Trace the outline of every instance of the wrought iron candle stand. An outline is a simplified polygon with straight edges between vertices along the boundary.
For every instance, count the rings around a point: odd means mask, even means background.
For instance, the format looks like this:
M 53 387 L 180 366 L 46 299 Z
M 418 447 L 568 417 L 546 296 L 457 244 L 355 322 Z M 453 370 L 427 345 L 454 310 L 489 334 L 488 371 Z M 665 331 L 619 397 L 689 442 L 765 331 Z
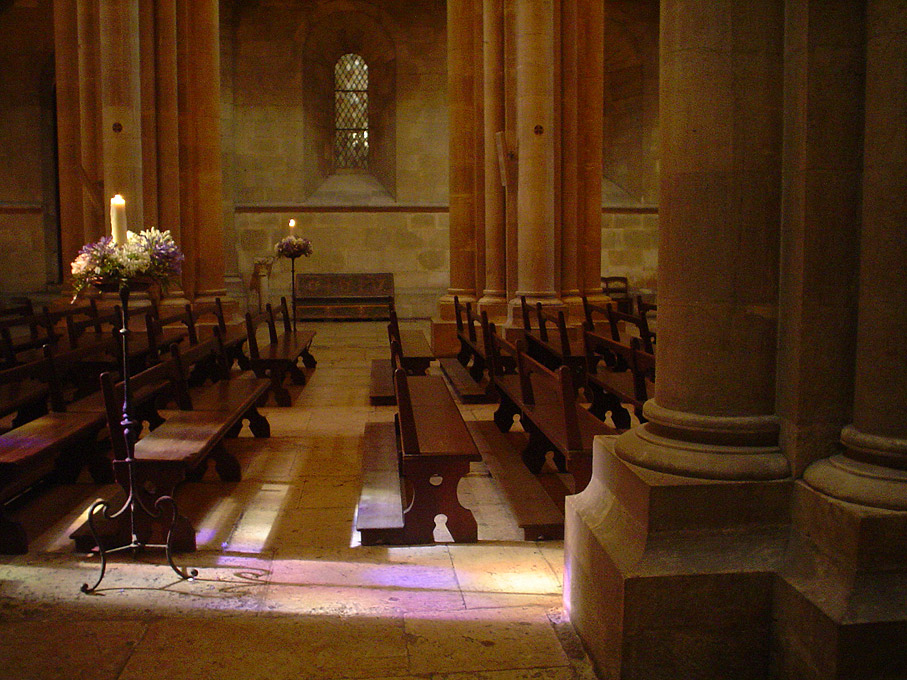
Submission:
M 88 525 L 98 549 L 101 562 L 101 570 L 97 581 L 91 586 L 84 582 L 80 589 L 84 593 L 94 593 L 106 575 L 107 554 L 132 550 L 134 555 L 146 548 L 164 548 L 169 566 L 183 579 L 190 580 L 199 575 L 196 569 L 181 570 L 173 560 L 172 549 L 173 529 L 180 517 L 175 499 L 169 495 L 158 497 L 150 509 L 139 493 L 136 478 L 134 450 L 140 425 L 132 416 L 130 383 L 129 354 L 128 302 L 131 290 L 128 282 L 121 282 L 118 290 L 121 303 L 121 337 L 123 390 L 122 427 L 127 457 L 123 463 L 127 471 L 127 498 L 119 509 L 111 513 L 109 501 L 99 500 L 91 506 L 88 516 Z M 136 530 L 136 513 L 141 512 L 156 520 L 162 517 L 166 506 L 172 513 L 165 544 L 151 544 L 139 539 Z M 131 540 L 128 544 L 107 549 L 96 527 L 96 517 L 100 513 L 106 521 L 114 521 L 128 517 Z

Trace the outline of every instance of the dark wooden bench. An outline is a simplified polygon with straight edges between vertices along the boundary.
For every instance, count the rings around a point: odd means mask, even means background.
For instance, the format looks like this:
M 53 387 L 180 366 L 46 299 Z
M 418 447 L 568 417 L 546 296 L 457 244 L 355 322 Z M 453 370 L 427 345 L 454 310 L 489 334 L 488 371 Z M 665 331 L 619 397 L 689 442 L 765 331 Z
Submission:
M 196 331 L 200 339 L 213 336 L 214 328 L 219 329 L 224 347 L 231 364 L 235 361 L 243 372 L 251 369 L 249 362 L 243 348 L 248 338 L 245 326 L 243 322 L 227 324 L 226 318 L 221 298 L 217 297 L 213 302 L 192 303 L 191 308 L 191 313 L 196 324 Z M 214 316 L 214 325 L 203 323 L 206 316 Z
M 487 364 L 481 327 L 472 312 L 472 305 L 468 301 L 465 306 L 460 305 L 458 296 L 454 296 L 455 315 L 457 326 L 457 336 L 460 343 L 460 349 L 456 357 L 440 357 L 439 362 L 442 370 L 449 380 L 455 392 L 463 403 L 487 403 L 495 400 L 490 388 L 490 383 L 485 374 Z
M 180 409 L 186 411 L 209 411 L 219 413 L 233 421 L 226 435 L 229 439 L 238 435 L 244 421 L 248 421 L 251 432 L 257 438 L 269 438 L 270 426 L 266 418 L 257 409 L 266 401 L 271 385 L 270 380 L 244 376 L 235 376 L 229 368 L 227 355 L 218 330 L 214 338 L 191 345 L 182 352 L 179 345 L 173 345 L 171 350 L 176 369 L 176 399 Z M 192 369 L 197 366 L 203 366 L 211 381 L 194 384 L 191 378 L 195 374 Z M 212 363 L 216 364 L 220 370 L 211 370 Z
M 237 460 L 223 444 L 240 414 L 211 411 L 177 411 L 168 415 L 166 420 L 135 443 L 131 473 L 127 459 L 127 444 L 122 422 L 123 383 L 115 383 L 112 374 L 104 373 L 101 377 L 108 429 L 110 433 L 114 477 L 127 495 L 131 489 L 141 500 L 144 508 L 153 509 L 158 499 L 164 496 L 172 497 L 178 485 L 186 479 L 201 479 L 210 459 L 214 460 L 217 473 L 224 482 L 241 482 L 241 469 Z M 131 521 L 126 512 L 115 519 L 103 518 L 98 525 L 101 541 L 112 546 L 128 543 L 134 530 L 136 537 L 144 543 L 162 543 L 169 519 L 165 513 L 156 516 L 139 507 Z M 130 387 L 139 390 L 146 385 L 156 385 L 169 380 L 176 394 L 179 377 L 175 362 L 168 359 L 131 377 Z M 196 546 L 194 528 L 186 517 L 179 516 L 173 528 L 172 546 L 175 551 L 194 551 Z M 91 550 L 93 541 L 83 528 L 74 534 L 77 550 Z
M 528 355 L 521 342 L 514 345 L 492 331 L 493 361 L 498 361 L 498 356 L 504 354 L 516 357 L 517 375 L 495 375 L 495 387 L 500 399 L 499 407 L 494 415 L 494 422 L 503 433 L 511 429 L 515 415 L 519 415 L 523 429 L 529 433 L 529 442 L 520 456 L 531 472 L 538 473 L 544 464 L 549 451 L 554 452 L 554 461 L 558 469 L 570 471 L 574 479 L 574 491 L 578 492 L 585 488 L 591 475 L 591 456 L 592 438 L 598 434 L 612 434 L 616 431 L 607 426 L 576 401 L 572 372 L 564 365 L 552 371 Z
M 435 357 L 422 331 L 417 329 L 407 330 L 400 329 L 393 302 L 388 303 L 388 330 L 389 351 L 395 342 L 401 349 L 398 358 L 403 368 L 411 375 L 425 375 Z M 394 368 L 390 359 L 375 359 L 371 361 L 369 397 L 372 405 L 391 405 L 396 403 L 393 375 Z
M 0 370 L 0 417 L 15 414 L 12 421 L 12 428 L 17 427 L 47 412 L 48 408 L 47 404 L 50 393 L 45 361 L 43 359 Z
M 573 477 L 575 493 L 582 491 L 590 480 L 592 469 L 592 447 L 594 435 L 615 434 L 615 430 L 610 428 L 577 402 L 572 373 L 565 365 L 553 371 L 518 349 L 518 370 L 521 387 L 522 427 L 531 434 L 522 458 L 532 472 L 538 472 L 545 461 L 547 451 L 554 451 L 556 460 L 561 455 L 566 462 L 566 467 Z
M 442 376 L 410 376 L 401 366 L 394 370 L 397 405 L 396 427 L 397 477 L 388 461 L 387 434 L 375 444 L 386 448 L 375 453 L 379 461 L 364 463 L 363 491 L 357 517 L 357 525 L 364 545 L 383 544 L 421 544 L 434 542 L 435 519 L 440 513 L 446 516 L 448 530 L 455 542 L 475 542 L 477 538 L 477 523 L 471 511 L 460 505 L 457 495 L 458 482 L 470 471 L 470 462 L 482 459 Z M 403 525 L 399 526 L 396 513 L 397 502 L 404 508 Z M 367 440 L 364 445 L 364 462 L 372 458 L 371 446 Z M 379 503 L 379 499 L 397 494 L 389 503 Z M 388 521 L 389 526 L 376 526 L 380 521 Z
M 2 353 L 0 360 L 0 367 L 11 367 L 21 363 L 27 363 L 41 359 L 43 345 L 57 342 L 59 336 L 54 331 L 47 316 L 41 313 L 25 315 L 11 315 L 0 318 L 0 349 Z
M 291 396 L 283 384 L 287 374 L 294 384 L 304 385 L 307 377 L 299 365 L 300 359 L 306 368 L 314 368 L 317 363 L 309 351 L 316 332 L 309 330 L 294 330 L 286 306 L 286 299 L 282 298 L 283 333 L 279 333 L 273 309 L 268 302 L 263 322 L 267 325 L 269 344 L 260 346 L 256 336 L 258 323 L 250 313 L 246 313 L 246 321 L 250 367 L 259 378 L 268 377 L 271 382 L 272 390 L 276 403 L 281 406 L 291 406 Z
M 298 273 L 296 277 L 295 297 L 293 306 L 298 319 L 369 319 L 376 320 L 387 319 L 388 304 L 394 299 L 394 281 L 392 273 Z
M 629 429 L 633 424 L 625 404 L 630 405 L 641 422 L 645 422 L 642 410 L 644 404 L 654 393 L 655 356 L 641 349 L 641 338 L 633 338 L 628 346 L 608 337 L 585 331 L 584 335 L 588 365 L 586 379 L 591 398 L 590 412 L 603 421 L 609 412 L 616 429 L 621 431 Z
M 3 506 L 39 482 L 49 477 L 58 481 L 73 482 L 84 465 L 88 465 L 96 481 L 105 481 L 96 475 L 96 471 L 105 467 L 98 462 L 101 457 L 97 444 L 98 433 L 106 426 L 103 413 L 79 413 L 63 412 L 63 404 L 57 392 L 51 399 L 54 410 L 38 416 L 0 436 L 0 554 L 19 554 L 27 552 L 28 542 L 24 527 L 4 513 Z M 27 380 L 54 383 L 53 365 L 49 357 L 41 361 L 28 364 L 10 370 L 28 373 Z
M 573 373 L 574 383 L 577 387 L 582 384 L 585 367 L 585 358 L 582 351 L 576 351 L 572 348 L 566 322 L 565 310 L 547 310 L 541 302 L 537 302 L 534 309 L 530 309 L 524 296 L 521 299 L 521 309 L 524 327 L 524 336 L 527 354 L 553 371 L 561 366 L 567 366 Z M 536 321 L 535 331 L 532 323 L 533 311 Z
M 543 483 L 542 476 L 534 475 L 520 459 L 527 443 L 525 434 L 516 432 L 502 433 L 492 421 L 468 421 L 467 425 L 487 467 L 506 500 L 517 524 L 523 532 L 524 540 L 530 541 L 543 540 L 558 540 L 564 538 L 564 520 L 563 497 L 567 492 L 557 479 L 557 485 L 561 487 L 558 496 L 554 497 Z
M 628 346 L 632 337 L 640 338 L 642 350 L 650 354 L 654 354 L 655 335 L 649 328 L 646 313 L 638 314 L 621 312 L 612 305 L 596 305 L 583 296 L 583 303 L 585 320 L 584 325 L 585 330 L 602 334 L 607 332 L 614 341 Z M 606 327 L 602 328 L 602 321 L 608 322 Z

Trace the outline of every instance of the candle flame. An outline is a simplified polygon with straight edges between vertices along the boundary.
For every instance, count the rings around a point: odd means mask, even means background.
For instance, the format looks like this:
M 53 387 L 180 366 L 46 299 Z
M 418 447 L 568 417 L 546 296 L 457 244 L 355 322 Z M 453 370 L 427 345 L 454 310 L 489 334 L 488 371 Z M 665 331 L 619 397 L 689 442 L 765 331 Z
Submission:
M 290 219 L 289 222 L 289 227 L 292 228 L 296 226 L 296 222 L 295 219 Z

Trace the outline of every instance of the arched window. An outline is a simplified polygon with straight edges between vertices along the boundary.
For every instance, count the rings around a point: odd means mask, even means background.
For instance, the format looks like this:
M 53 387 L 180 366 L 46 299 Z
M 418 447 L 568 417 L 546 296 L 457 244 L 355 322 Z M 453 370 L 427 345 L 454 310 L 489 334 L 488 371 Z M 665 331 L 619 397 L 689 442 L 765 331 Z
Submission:
M 335 137 L 334 152 L 335 164 L 338 169 L 366 169 L 368 165 L 369 140 L 368 135 L 368 67 L 364 59 L 356 54 L 349 53 L 340 57 L 335 66 Z

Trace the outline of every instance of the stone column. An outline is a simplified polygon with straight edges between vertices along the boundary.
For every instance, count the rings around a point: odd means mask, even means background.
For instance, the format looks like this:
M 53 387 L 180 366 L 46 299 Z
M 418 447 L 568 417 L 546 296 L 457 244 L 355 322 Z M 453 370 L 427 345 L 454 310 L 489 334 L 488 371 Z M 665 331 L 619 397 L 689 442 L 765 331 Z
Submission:
M 188 273 L 182 280 L 189 296 L 206 298 L 225 295 L 224 270 L 220 121 L 220 75 L 219 4 L 217 0 L 177 0 L 178 37 L 180 48 L 178 73 L 180 80 L 180 153 L 182 238 Z
M 156 0 L 139 0 L 139 21 L 140 75 L 143 183 L 144 229 L 159 226 L 159 180 L 157 170 L 157 117 L 156 98 L 157 94 L 156 71 L 156 42 L 155 10 Z
M 778 447 L 779 423 L 774 411 L 781 177 L 783 3 L 779 0 L 763 0 L 738 6 L 716 0 L 697 4 L 695 9 L 677 0 L 662 2 L 661 61 L 661 109 L 662 155 L 659 264 L 658 375 L 655 398 L 644 407 L 649 423 L 620 438 L 617 454 L 628 461 L 655 470 L 708 479 L 761 480 L 786 478 L 790 470 Z
M 473 219 L 475 207 L 475 156 L 474 69 L 473 65 L 474 49 L 474 0 L 450 0 L 447 4 L 448 30 L 448 74 L 450 169 L 449 189 L 450 195 L 449 227 L 450 233 L 450 285 L 447 298 L 441 304 L 458 294 L 462 301 L 475 299 L 475 240 Z
M 170 230 L 173 237 L 178 243 L 182 242 L 180 217 L 179 132 L 177 50 L 177 15 L 176 0 L 158 0 L 155 5 L 156 73 L 157 151 L 158 199 L 159 229 Z
M 89 242 L 102 238 L 108 230 L 106 223 L 108 219 L 103 192 L 103 172 L 101 130 L 100 59 L 99 46 L 98 5 L 96 0 L 79 0 L 77 24 L 79 47 L 78 67 L 79 73 L 80 118 L 82 201 L 84 241 Z
M 624 679 L 631 663 L 634 677 L 663 677 L 669 663 L 671 677 L 762 680 L 768 676 L 773 574 L 783 556 L 792 483 L 787 459 L 780 452 L 774 404 L 780 214 L 784 1 L 776 0 L 751 2 L 662 0 L 661 7 L 661 108 L 662 158 L 658 341 L 656 395 L 644 408 L 648 422 L 615 438 L 596 439 L 593 478 L 585 491 L 566 500 L 565 600 L 572 622 L 603 675 Z
M 903 9 L 885 2 L 869 2 L 867 16 L 865 124 L 863 166 L 862 228 L 859 248 L 860 258 L 856 365 L 852 421 L 840 434 L 846 452 L 812 464 L 803 476 L 810 486 L 832 497 L 863 506 L 907 512 L 907 328 L 907 266 L 904 259 L 907 246 L 907 202 L 893 199 L 907 190 L 907 139 L 893 132 L 907 124 L 907 82 L 891 76 L 902 64 L 907 43 L 907 14 Z
M 581 151 L 579 144 L 580 127 L 578 105 L 582 87 L 579 79 L 580 39 L 586 28 L 578 23 L 578 10 L 582 0 L 561 0 L 560 70 L 560 161 L 558 186 L 560 190 L 560 293 L 564 302 L 576 309 L 579 305 L 580 246 L 579 225 L 579 209 L 581 189 L 579 179 L 579 158 Z M 582 317 L 576 314 L 576 320 Z
M 517 297 L 522 295 L 545 302 L 558 303 L 559 283 L 556 279 L 557 243 L 555 232 L 555 141 L 554 98 L 555 94 L 554 71 L 554 12 L 552 0 L 520 0 L 515 7 L 516 30 L 517 112 L 516 130 L 518 154 L 518 186 L 517 190 L 518 246 Z
M 582 27 L 578 35 L 578 78 L 582 85 L 578 92 L 578 183 L 579 187 L 578 206 L 578 233 L 580 253 L 579 286 L 588 297 L 600 297 L 601 293 L 602 173 L 603 141 L 604 63 L 603 49 L 604 39 L 604 8 L 602 3 L 585 0 L 579 0 L 578 24 Z
M 483 25 L 484 45 L 484 153 L 485 175 L 485 248 L 486 284 L 479 306 L 491 314 L 506 313 L 506 245 L 505 199 L 506 163 L 502 168 L 498 151 L 505 151 L 506 145 L 501 138 L 505 128 L 504 103 L 504 15 L 503 0 L 485 0 Z
M 485 216 L 486 170 L 484 160 L 485 155 L 484 100 L 484 0 L 473 0 L 472 24 L 473 28 L 473 55 L 472 59 L 473 73 L 473 131 L 474 157 L 472 162 L 474 175 L 473 192 L 474 199 L 473 208 L 473 240 L 475 251 L 473 270 L 475 278 L 473 288 L 477 297 L 485 288 L 486 264 L 485 241 L 486 241 Z
M 56 97 L 57 109 L 57 141 L 61 238 L 62 259 L 64 264 L 64 277 L 68 276 L 68 265 L 85 242 L 85 234 L 83 229 L 82 184 L 79 168 L 81 151 L 79 121 L 80 99 L 79 94 L 77 12 L 75 0 L 57 0 L 53 5 L 54 37 L 54 54 L 57 85 Z
M 139 35 L 139 0 L 106 0 L 99 3 L 100 51 L 101 57 L 101 111 L 104 182 L 103 197 L 107 206 L 112 195 L 119 193 L 126 199 L 128 225 L 132 231 L 141 231 L 144 221 L 142 169 L 142 148 Z
M 865 15 L 865 122 L 861 137 L 854 115 L 846 115 L 855 104 L 841 99 L 839 92 L 823 90 L 811 102 L 835 110 L 833 161 L 843 153 L 858 161 L 862 136 L 862 222 L 859 240 L 859 285 L 837 290 L 852 296 L 858 287 L 852 418 L 839 435 L 844 451 L 810 464 L 795 489 L 791 546 L 777 585 L 775 650 L 777 678 L 907 678 L 907 604 L 903 595 L 907 582 L 907 395 L 907 314 L 907 267 L 905 263 L 907 205 L 899 198 L 907 188 L 907 169 L 903 163 L 907 142 L 899 132 L 907 123 L 907 82 L 891 75 L 901 70 L 907 42 L 905 9 L 896 3 L 837 0 L 833 3 L 801 1 L 794 4 L 802 24 L 824 27 L 823 40 L 808 53 L 812 78 L 838 86 L 849 83 L 840 73 L 859 81 L 863 23 Z M 821 209 L 823 232 L 827 213 L 837 216 L 838 204 L 850 196 L 851 182 L 858 185 L 859 171 L 843 174 L 852 163 L 834 166 L 843 186 L 822 182 L 816 184 L 835 194 Z M 841 414 L 837 392 L 847 395 L 847 388 L 817 395 L 818 425 L 797 441 L 808 443 L 827 431 L 825 413 Z M 826 270 L 829 256 L 848 262 L 853 256 L 843 251 L 849 241 L 839 236 L 816 252 L 816 266 Z M 842 380 L 843 368 L 823 368 L 824 389 Z M 847 339 L 821 338 L 816 351 L 848 347 Z M 838 324 L 849 332 L 847 309 L 843 319 L 821 325 L 832 336 Z M 813 454 L 824 454 L 833 447 L 820 441 L 812 446 Z M 842 268 L 841 281 L 850 282 L 855 268 Z M 816 286 L 820 303 L 826 294 L 822 286 Z M 834 24 L 824 20 L 833 11 Z

